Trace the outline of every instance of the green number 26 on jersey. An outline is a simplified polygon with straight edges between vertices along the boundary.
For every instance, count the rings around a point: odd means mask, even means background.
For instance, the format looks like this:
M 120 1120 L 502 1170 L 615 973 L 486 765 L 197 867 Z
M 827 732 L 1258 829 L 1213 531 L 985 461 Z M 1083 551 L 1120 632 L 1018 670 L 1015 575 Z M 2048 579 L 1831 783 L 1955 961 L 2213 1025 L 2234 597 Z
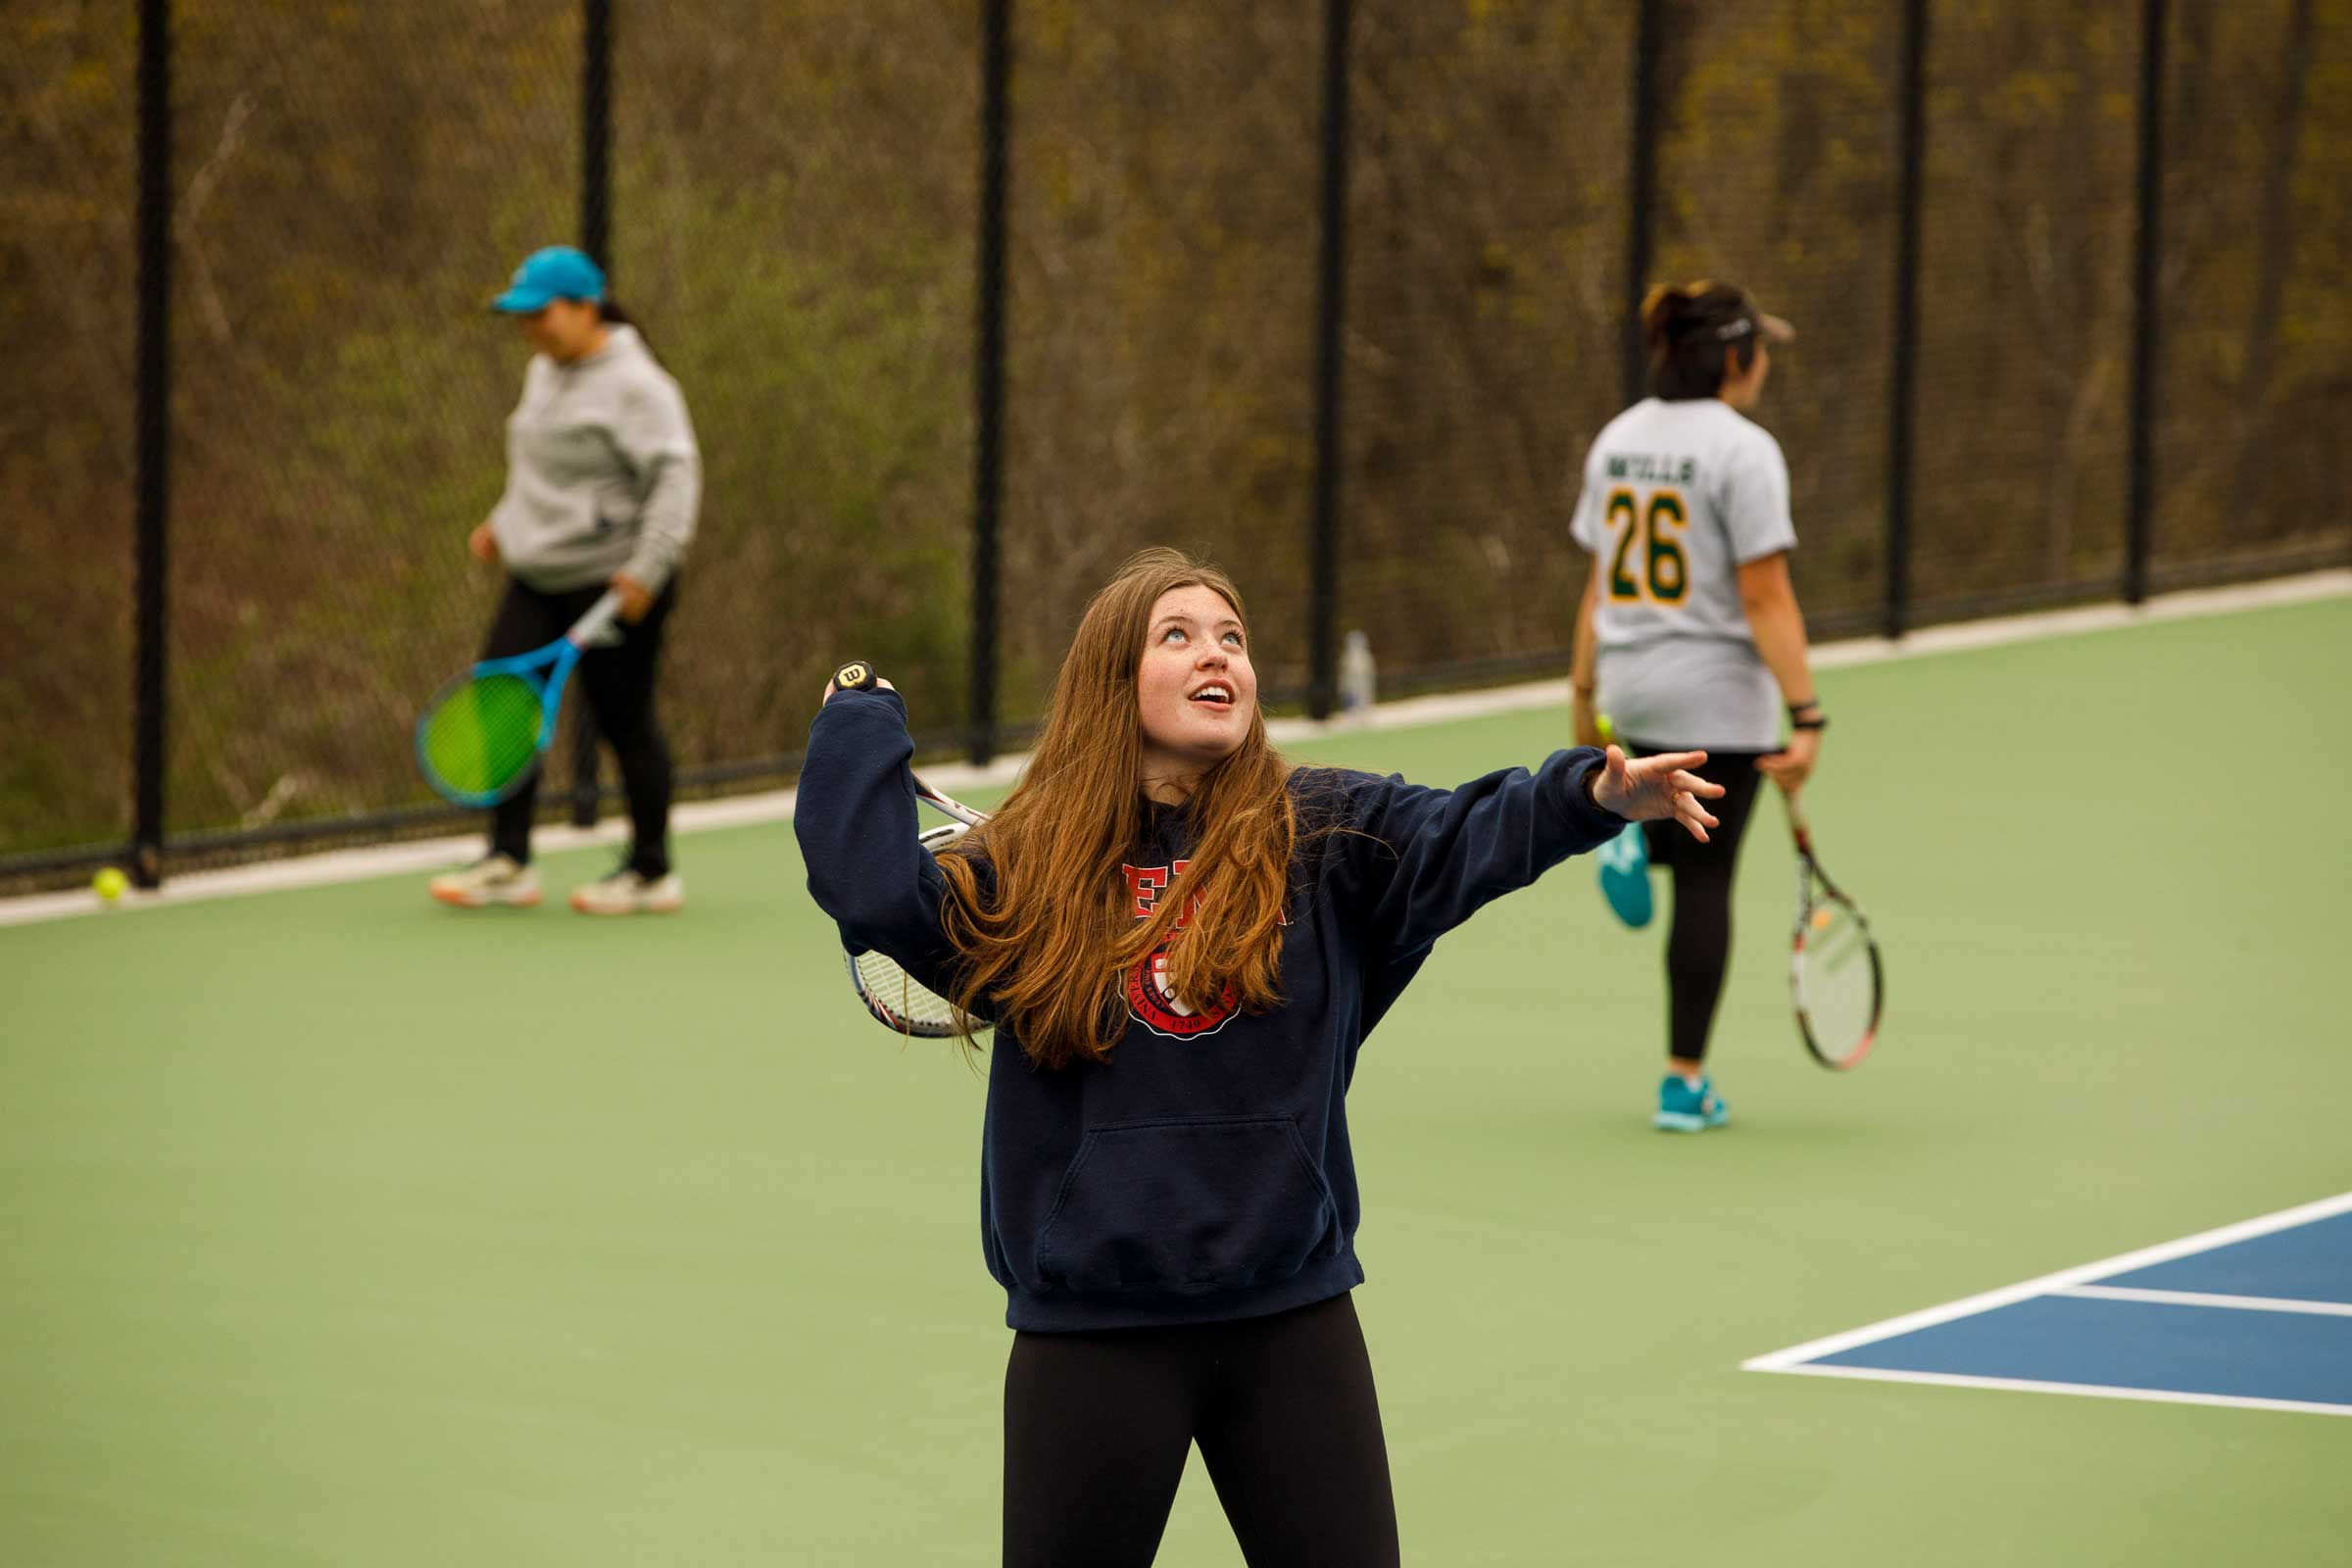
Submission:
M 1611 602 L 1649 603 L 1668 608 L 1681 605 L 1689 589 L 1688 562 L 1677 535 L 1667 532 L 1687 526 L 1687 512 L 1678 491 L 1662 488 L 1651 492 L 1645 508 L 1631 488 L 1612 491 L 1606 505 L 1606 523 L 1618 536 L 1611 557 L 1606 588 Z

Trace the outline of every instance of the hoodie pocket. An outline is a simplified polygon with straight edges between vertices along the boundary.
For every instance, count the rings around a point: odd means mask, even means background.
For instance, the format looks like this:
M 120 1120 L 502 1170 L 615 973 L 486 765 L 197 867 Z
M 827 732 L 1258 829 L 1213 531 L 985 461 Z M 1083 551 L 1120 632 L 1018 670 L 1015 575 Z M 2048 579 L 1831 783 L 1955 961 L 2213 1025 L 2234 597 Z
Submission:
M 1047 1287 L 1084 1292 L 1130 1290 L 1203 1292 L 1276 1282 L 1340 1250 L 1337 1204 L 1288 1116 L 1175 1119 L 1105 1125 L 1088 1132 L 1067 1171 L 1037 1244 L 1037 1272 Z

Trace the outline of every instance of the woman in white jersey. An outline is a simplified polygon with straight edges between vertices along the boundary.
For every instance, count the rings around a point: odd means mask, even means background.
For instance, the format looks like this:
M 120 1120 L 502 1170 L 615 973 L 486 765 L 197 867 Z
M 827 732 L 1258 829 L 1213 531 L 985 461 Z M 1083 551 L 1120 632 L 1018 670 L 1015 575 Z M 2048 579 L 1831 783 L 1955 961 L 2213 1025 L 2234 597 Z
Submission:
M 1705 1052 L 1730 955 L 1732 892 L 1737 857 L 1761 777 L 1794 792 L 1813 769 L 1826 722 L 1811 683 L 1803 619 L 1788 572 L 1794 538 L 1787 465 L 1776 439 L 1748 418 L 1770 372 L 1769 345 L 1794 336 L 1787 322 L 1759 311 L 1736 285 L 1704 282 L 1652 288 L 1641 313 L 1655 392 L 1605 425 L 1589 453 L 1572 533 L 1593 562 L 1578 614 L 1572 679 L 1575 739 L 1599 745 L 1599 714 L 1607 713 L 1621 742 L 1635 754 L 1704 750 L 1710 760 L 1696 772 L 1728 790 L 1713 806 L 1722 822 L 1705 844 L 1646 835 L 1647 860 L 1671 869 L 1675 903 L 1667 949 L 1669 1070 L 1661 1083 L 1654 1126 L 1683 1132 L 1721 1126 L 1729 1112 L 1706 1073 Z M 1646 919 L 1647 876 L 1638 854 L 1602 874 L 1632 884 L 1611 890 L 1611 903 L 1634 924 Z M 1784 707 L 1791 729 L 1781 742 Z

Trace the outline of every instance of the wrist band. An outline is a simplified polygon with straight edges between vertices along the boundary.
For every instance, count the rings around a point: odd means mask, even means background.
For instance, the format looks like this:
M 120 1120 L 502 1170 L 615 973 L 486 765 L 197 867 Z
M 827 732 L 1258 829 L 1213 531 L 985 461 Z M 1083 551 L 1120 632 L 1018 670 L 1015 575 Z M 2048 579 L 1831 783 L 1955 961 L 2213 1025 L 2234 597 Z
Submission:
M 1823 731 L 1830 725 L 1827 716 L 1817 713 L 1814 717 L 1807 719 L 1791 718 L 1791 728 L 1800 731 Z
M 1788 712 L 1792 721 L 1808 710 L 1818 710 L 1821 706 L 1819 700 L 1815 698 L 1788 705 Z

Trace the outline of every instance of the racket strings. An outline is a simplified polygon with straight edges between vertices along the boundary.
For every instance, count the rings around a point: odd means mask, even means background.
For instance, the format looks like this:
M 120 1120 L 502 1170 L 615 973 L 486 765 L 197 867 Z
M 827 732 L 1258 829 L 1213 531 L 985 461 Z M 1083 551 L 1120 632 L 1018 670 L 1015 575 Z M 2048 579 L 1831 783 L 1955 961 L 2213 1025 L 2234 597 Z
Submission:
M 1838 903 L 1817 906 L 1805 923 L 1804 942 L 1796 954 L 1793 978 L 1806 1029 L 1820 1054 L 1836 1061 L 1850 1060 L 1868 1048 L 1877 1024 L 1880 980 L 1873 943 L 1866 926 L 1851 909 Z
M 913 979 L 900 964 L 878 952 L 868 951 L 851 956 L 851 970 L 859 995 L 882 1021 L 901 1032 L 937 1038 L 956 1033 L 961 1015 L 953 1004 Z
M 1822 967 L 1834 970 L 1838 969 L 1867 955 L 1869 948 L 1868 934 L 1859 923 L 1840 911 L 1825 925 L 1818 927 L 1807 947 Z
M 902 965 L 879 952 L 870 951 L 847 953 L 848 968 L 857 994 L 874 1019 L 900 1034 L 928 1038 L 966 1035 L 975 1039 L 993 1028 L 984 1018 L 968 1018 L 946 999 L 915 980 Z M 986 816 L 934 793 L 918 777 L 914 782 L 918 798 L 958 820 L 918 833 L 918 846 L 935 856 Z
M 537 758 L 537 741 L 543 718 L 540 690 L 531 682 L 511 672 L 466 679 L 450 687 L 428 711 L 420 724 L 419 755 L 430 779 L 446 793 L 476 797 L 498 794 L 522 775 Z

